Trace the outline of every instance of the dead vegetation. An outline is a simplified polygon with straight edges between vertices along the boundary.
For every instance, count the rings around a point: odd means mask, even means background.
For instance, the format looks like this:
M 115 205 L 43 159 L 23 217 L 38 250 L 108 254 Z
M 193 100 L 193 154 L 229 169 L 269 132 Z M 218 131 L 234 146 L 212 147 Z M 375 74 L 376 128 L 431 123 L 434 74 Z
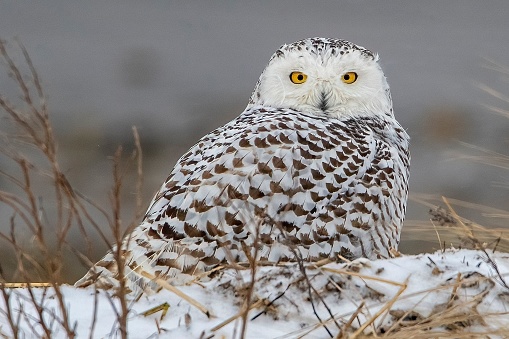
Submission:
M 74 254 L 84 261 L 86 265 L 90 265 L 87 256 L 75 250 L 68 242 L 70 229 L 78 229 L 89 250 L 92 241 L 86 230 L 94 229 L 98 235 L 93 241 L 104 241 L 111 248 L 113 243 L 120 242 L 136 224 L 142 214 L 140 193 L 142 181 L 141 162 L 141 149 L 137 132 L 133 130 L 136 148 L 126 160 L 120 146 L 112 159 L 112 186 L 110 194 L 111 205 L 109 209 L 99 206 L 76 191 L 59 165 L 57 153 L 58 147 L 52 127 L 42 85 L 34 66 L 25 48 L 18 41 L 12 47 L 0 40 L 0 57 L 5 69 L 2 73 L 10 76 L 14 87 L 18 89 L 21 99 L 16 103 L 10 101 L 0 93 L 0 108 L 8 115 L 3 120 L 5 128 L 0 147 L 1 160 L 5 163 L 0 171 L 1 178 L 6 181 L 11 191 L 0 189 L 0 203 L 11 212 L 8 231 L 0 231 L 0 239 L 12 249 L 11 254 L 15 258 L 17 269 L 10 279 L 23 282 L 30 295 L 31 301 L 39 316 L 38 325 L 33 328 L 33 336 L 50 338 L 57 327 L 64 330 L 68 338 L 75 338 L 75 324 L 71 323 L 67 316 L 65 296 L 61 293 L 60 284 L 65 280 L 61 273 L 63 257 Z M 124 174 L 132 170 L 133 164 L 137 174 L 136 187 L 137 207 L 130 222 L 123 224 L 120 217 L 122 207 L 121 194 Z M 33 290 L 40 287 L 41 280 L 54 291 L 60 306 L 59 312 L 50 312 L 42 307 L 44 300 L 37 297 Z M 126 325 L 129 311 L 123 288 L 113 297 L 119 301 L 119 310 L 112 301 L 117 316 L 118 330 L 123 338 L 127 338 Z M 0 261 L 0 287 L 5 304 L 9 305 L 13 285 L 7 283 L 9 278 L 2 269 Z M 20 330 L 11 305 L 3 313 L 7 318 L 14 336 L 21 335 Z M 110 227 L 104 227 L 105 222 L 92 218 L 91 210 L 99 211 Z M 14 60 L 9 49 L 21 53 L 21 66 Z M 124 267 L 122 254 L 119 250 L 115 254 L 118 267 Z M 43 202 L 54 202 L 55 209 L 47 210 Z M 90 336 L 93 337 L 94 327 L 92 323 Z M 28 238 L 29 244 L 22 245 Z M 47 185 L 38 185 L 42 181 Z
M 16 272 L 11 275 L 3 271 L 0 261 L 0 292 L 6 307 L 0 311 L 15 339 L 29 335 L 50 339 L 55 332 L 64 333 L 67 338 L 77 337 L 76 326 L 68 317 L 66 298 L 61 291 L 63 258 L 70 254 L 78 256 L 86 267 L 90 267 L 89 253 L 80 253 L 71 246 L 68 239 L 71 228 L 79 230 L 89 250 L 92 239 L 86 230 L 95 229 L 94 241 L 104 241 L 111 248 L 122 240 L 137 225 L 142 215 L 141 187 L 142 183 L 141 148 L 137 131 L 133 129 L 136 148 L 127 158 L 120 147 L 112 158 L 112 182 L 109 209 L 99 205 L 77 192 L 59 165 L 57 145 L 40 79 L 25 48 L 17 42 L 13 48 L 0 40 L 0 57 L 7 72 L 21 95 L 20 103 L 15 104 L 0 93 L 0 107 L 6 114 L 5 122 L 10 132 L 1 136 L 0 160 L 10 164 L 0 169 L 0 177 L 8 183 L 9 190 L 0 189 L 0 203 L 10 211 L 11 216 L 0 233 L 3 244 L 9 245 L 17 266 Z M 363 273 L 362 262 L 347 263 L 343 268 L 331 268 L 326 261 L 312 264 L 302 262 L 283 264 L 272 268 L 271 272 L 260 273 L 267 265 L 256 261 L 256 250 L 245 265 L 238 265 L 234 270 L 249 271 L 249 280 L 225 281 L 220 285 L 239 296 L 239 314 L 219 323 L 210 330 L 212 334 L 234 321 L 240 320 L 241 324 L 237 337 L 244 338 L 249 330 L 249 323 L 263 314 L 277 318 L 282 316 L 281 301 L 305 295 L 314 311 L 317 322 L 304 328 L 296 337 L 322 329 L 324 338 L 463 338 L 503 336 L 501 332 L 480 333 L 472 334 L 468 329 L 473 325 L 487 323 L 492 315 L 479 313 L 476 308 L 495 284 L 500 284 L 509 292 L 505 277 L 501 274 L 491 253 L 498 251 L 509 251 L 509 229 L 489 229 L 458 216 L 454 206 L 481 208 L 465 202 L 444 198 L 438 203 L 435 197 L 413 195 L 414 199 L 430 209 L 430 221 L 418 225 L 427 235 L 432 234 L 444 252 L 451 246 L 476 249 L 493 269 L 493 276 L 475 275 L 459 275 L 432 290 L 419 291 L 424 296 L 442 290 L 450 291 L 450 297 L 427 314 L 396 307 L 408 287 L 407 282 L 399 282 Z M 366 299 L 359 302 L 356 311 L 345 314 L 334 314 L 328 305 L 346 290 L 356 288 L 351 284 L 354 277 L 366 282 L 374 281 L 397 287 L 397 293 L 387 301 L 385 294 L 373 288 L 365 288 L 362 292 Z M 131 299 L 125 294 L 124 260 L 120 246 L 113 251 L 119 269 L 120 287 L 116 293 L 111 295 L 111 305 L 116 315 L 112 336 L 127 338 L 127 325 Z M 122 222 L 121 213 L 123 203 L 121 197 L 126 172 L 136 172 L 136 209 L 128 223 Z M 28 291 L 29 301 L 39 317 L 30 320 L 32 334 L 20 328 L 21 319 L 29 317 L 11 299 L 15 287 L 23 287 Z M 152 277 L 155 283 L 175 294 L 209 317 L 210 313 L 207 308 L 163 280 Z M 280 287 L 279 294 L 264 298 L 259 287 L 277 283 L 277 276 L 293 277 L 292 283 Z M 59 310 L 52 310 L 44 308 L 46 293 L 35 293 L 36 289 L 52 290 L 58 300 Z M 367 300 L 377 300 L 381 303 L 374 315 L 369 310 Z M 145 314 L 161 311 L 166 315 L 169 306 L 163 303 Z M 11 56 L 11 49 L 21 52 L 22 67 Z M 94 337 L 97 307 L 90 328 L 89 338 Z M 486 208 L 491 214 L 507 217 L 508 212 Z M 476 289 L 471 298 L 463 298 L 466 289 Z M 42 202 L 54 202 L 55 209 L 48 210 Z M 224 266 L 214 271 L 221 278 L 221 272 L 232 268 Z M 102 215 L 101 221 L 93 217 L 92 209 Z M 314 307 L 326 309 L 327 318 L 317 311 Z M 442 240 L 444 232 L 456 242 Z M 49 183 L 40 194 L 41 180 Z M 438 275 L 444 272 L 435 264 L 434 272 Z M 191 316 L 185 318 L 185 326 L 190 326 Z M 23 282 L 18 284 L 9 281 Z

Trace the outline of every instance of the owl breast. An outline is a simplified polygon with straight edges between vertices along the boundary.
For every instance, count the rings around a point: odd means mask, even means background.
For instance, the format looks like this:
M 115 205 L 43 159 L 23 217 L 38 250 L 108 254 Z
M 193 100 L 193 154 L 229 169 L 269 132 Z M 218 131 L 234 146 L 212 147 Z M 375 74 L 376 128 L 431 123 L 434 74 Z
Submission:
M 143 242 L 152 248 L 147 253 L 160 253 L 153 260 L 154 273 L 167 275 L 172 267 L 177 272 L 192 275 L 224 262 L 238 262 L 254 256 L 261 260 L 273 262 L 292 261 L 299 258 L 310 262 L 324 258 L 373 258 L 388 257 L 390 248 L 397 248 L 405 212 L 408 187 L 408 136 L 393 118 L 384 115 L 377 119 L 332 119 L 290 110 L 253 107 L 231 122 L 203 138 L 181 158 L 154 200 L 139 231 L 145 235 L 136 235 L 137 243 Z

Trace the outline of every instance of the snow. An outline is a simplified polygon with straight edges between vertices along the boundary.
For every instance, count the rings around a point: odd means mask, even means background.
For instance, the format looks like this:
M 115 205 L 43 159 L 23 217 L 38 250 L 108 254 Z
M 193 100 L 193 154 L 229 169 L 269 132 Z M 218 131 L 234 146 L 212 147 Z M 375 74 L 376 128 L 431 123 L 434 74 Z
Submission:
M 332 335 L 337 335 L 342 327 L 351 332 L 361 331 L 380 334 L 403 329 L 425 318 L 433 331 L 458 330 L 477 333 L 503 331 L 509 318 L 509 290 L 504 281 L 509 273 L 509 254 L 500 252 L 449 249 L 445 251 L 373 261 L 362 259 L 346 264 L 331 263 L 318 267 L 306 264 L 306 278 L 295 263 L 275 267 L 263 266 L 257 267 L 251 302 L 259 306 L 249 311 L 246 338 L 329 338 L 330 336 L 313 311 L 310 294 L 318 315 Z M 251 270 L 223 269 L 205 281 L 175 288 L 205 307 L 209 315 L 171 291 L 164 288 L 158 293 L 129 302 L 128 331 L 130 338 L 209 338 L 240 338 L 242 316 L 219 328 L 229 318 L 241 314 L 243 305 L 247 299 L 251 278 Z M 119 310 L 119 305 L 110 292 L 61 286 L 69 319 L 79 337 L 105 338 L 120 337 L 115 310 Z M 14 319 L 19 319 L 19 337 L 37 337 L 43 334 L 37 313 L 27 288 L 5 289 L 10 294 L 9 305 Z M 52 329 L 52 338 L 65 338 L 66 334 L 59 322 L 63 315 L 52 288 L 31 288 L 37 302 L 44 307 L 44 322 Z M 13 337 L 12 329 L 8 322 L 5 298 L 0 298 L 0 336 Z M 143 312 L 165 303 L 169 305 L 166 316 L 161 319 L 162 311 L 147 315 Z M 430 326 L 439 320 L 443 326 Z M 501 332 L 490 338 L 503 338 Z M 95 328 L 91 329 L 95 313 Z M 447 322 L 449 315 L 453 320 Z

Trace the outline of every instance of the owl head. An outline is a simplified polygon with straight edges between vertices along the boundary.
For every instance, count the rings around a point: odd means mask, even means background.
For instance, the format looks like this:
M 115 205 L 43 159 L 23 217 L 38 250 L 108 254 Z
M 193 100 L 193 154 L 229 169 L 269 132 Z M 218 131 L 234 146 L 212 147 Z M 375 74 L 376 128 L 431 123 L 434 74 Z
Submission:
M 324 38 L 309 38 L 287 45 L 281 46 L 274 54 L 260 77 L 252 96 L 248 107 L 259 105 L 281 108 L 286 108 L 308 113 L 339 118 L 353 116 L 392 115 L 392 102 L 389 87 L 383 72 L 378 63 L 378 56 L 370 51 L 345 40 Z

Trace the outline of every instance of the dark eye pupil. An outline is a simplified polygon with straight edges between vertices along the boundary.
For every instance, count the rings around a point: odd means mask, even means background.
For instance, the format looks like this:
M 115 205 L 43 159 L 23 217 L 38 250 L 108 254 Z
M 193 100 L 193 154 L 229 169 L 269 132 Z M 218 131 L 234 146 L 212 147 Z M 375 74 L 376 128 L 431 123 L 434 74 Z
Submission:
M 349 79 L 350 81 L 350 75 L 349 74 L 345 74 L 344 76 L 344 80 L 348 81 Z
M 303 80 L 303 75 L 301 74 L 300 73 L 297 77 L 298 80 L 301 81 Z

